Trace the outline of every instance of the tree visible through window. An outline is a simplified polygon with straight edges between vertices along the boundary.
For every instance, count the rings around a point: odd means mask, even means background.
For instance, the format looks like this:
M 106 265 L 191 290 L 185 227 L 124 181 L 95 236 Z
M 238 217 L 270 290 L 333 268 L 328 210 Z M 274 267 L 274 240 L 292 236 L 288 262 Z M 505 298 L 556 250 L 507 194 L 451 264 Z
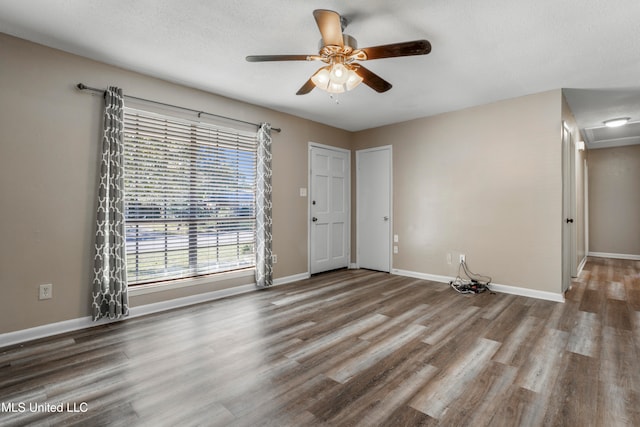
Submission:
M 255 134 L 184 121 L 137 110 L 126 109 L 124 134 L 125 146 L 125 200 L 127 267 L 128 283 L 131 285 L 198 276 L 255 266 L 255 198 L 256 140 Z

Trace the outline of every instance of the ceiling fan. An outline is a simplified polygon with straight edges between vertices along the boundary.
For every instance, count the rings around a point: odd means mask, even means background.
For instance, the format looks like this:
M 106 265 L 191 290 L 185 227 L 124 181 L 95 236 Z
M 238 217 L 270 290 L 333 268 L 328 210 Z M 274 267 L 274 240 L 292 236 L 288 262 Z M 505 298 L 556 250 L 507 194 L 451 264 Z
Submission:
M 319 69 L 298 91 L 297 95 L 307 94 L 316 87 L 331 93 L 340 93 L 351 90 L 361 83 L 365 84 L 380 93 L 388 91 L 392 85 L 357 62 L 376 59 L 429 54 L 432 45 L 426 40 L 418 40 L 358 49 L 356 39 L 349 35 L 343 33 L 348 21 L 336 12 L 330 10 L 320 9 L 314 11 L 313 14 L 322 37 L 318 55 L 255 55 L 247 56 L 246 60 L 250 62 L 283 61 L 309 61 L 316 60 L 329 64 Z

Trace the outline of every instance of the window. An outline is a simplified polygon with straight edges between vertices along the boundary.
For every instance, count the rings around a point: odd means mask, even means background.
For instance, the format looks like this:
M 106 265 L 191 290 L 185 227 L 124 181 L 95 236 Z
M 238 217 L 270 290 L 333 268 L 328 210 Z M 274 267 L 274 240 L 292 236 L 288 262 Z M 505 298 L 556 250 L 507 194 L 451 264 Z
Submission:
M 192 277 L 255 266 L 255 207 L 256 135 L 178 119 L 126 108 L 124 125 L 126 250 L 128 283 L 132 285 Z

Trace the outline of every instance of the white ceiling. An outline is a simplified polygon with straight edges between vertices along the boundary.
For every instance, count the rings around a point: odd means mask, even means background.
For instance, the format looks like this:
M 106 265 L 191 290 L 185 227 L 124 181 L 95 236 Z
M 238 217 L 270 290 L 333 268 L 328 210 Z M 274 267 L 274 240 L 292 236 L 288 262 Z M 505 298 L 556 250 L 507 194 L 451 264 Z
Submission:
M 640 88 L 604 89 L 564 89 L 565 96 L 571 107 L 579 126 L 582 131 L 582 135 L 589 149 L 605 148 L 628 145 L 640 144 Z M 608 128 L 603 125 L 604 120 L 624 117 L 630 118 L 630 123 L 626 126 L 614 128 Z
M 383 0 L 322 1 L 260 0 L 15 0 L 0 2 L 0 31 L 45 45 L 118 66 L 349 130 L 355 131 L 552 89 L 575 88 L 566 95 L 581 127 L 610 118 L 611 111 L 640 120 L 640 0 L 430 0 L 404 0 L 391 3 Z M 295 96 L 296 91 L 320 65 L 314 62 L 247 63 L 244 56 L 256 54 L 316 54 L 320 35 L 311 12 L 317 8 L 333 9 L 351 20 L 345 32 L 355 37 L 360 48 L 424 38 L 430 41 L 433 49 L 430 55 L 368 61 L 365 66 L 394 85 L 390 91 L 380 95 L 364 85 L 338 97 L 338 103 L 317 88 L 307 95 Z M 136 88 L 124 88 L 134 96 Z

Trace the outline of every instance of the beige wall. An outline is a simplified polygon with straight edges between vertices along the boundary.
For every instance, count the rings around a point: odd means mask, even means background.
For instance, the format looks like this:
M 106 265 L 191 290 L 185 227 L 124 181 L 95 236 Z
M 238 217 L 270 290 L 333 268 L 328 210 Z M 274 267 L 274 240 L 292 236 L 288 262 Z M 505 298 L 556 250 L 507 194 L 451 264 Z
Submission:
M 475 272 L 491 275 L 495 283 L 557 293 L 561 293 L 561 202 L 562 198 L 561 151 L 561 90 L 555 90 L 436 116 L 359 132 L 355 135 L 354 150 L 390 144 L 393 148 L 393 232 L 399 235 L 399 253 L 393 257 L 393 268 L 435 275 L 456 275 L 458 253 L 466 254 L 468 266 Z M 447 263 L 447 253 L 453 256 L 452 266 Z
M 560 131 L 562 112 L 561 90 L 547 92 L 353 134 L 324 125 L 138 74 L 0 34 L 0 94 L 0 237 L 0 333 L 89 316 L 92 244 L 102 99 L 73 89 L 78 81 L 94 87 L 120 86 L 129 94 L 255 122 L 267 121 L 284 130 L 274 134 L 273 156 L 274 251 L 278 256 L 274 277 L 279 278 L 307 272 L 307 199 L 299 196 L 299 188 L 308 186 L 308 141 L 350 149 L 392 144 L 394 163 L 394 232 L 400 235 L 400 253 L 393 258 L 393 268 L 436 275 L 455 275 L 457 254 L 464 253 L 472 270 L 492 275 L 495 283 L 558 293 L 561 287 L 561 146 Z M 242 279 L 132 297 L 133 306 L 244 284 Z M 53 300 L 37 301 L 38 284 L 54 283 Z M 352 258 L 356 256 L 354 224 Z M 451 252 L 454 262 L 447 265 L 447 254 Z M 351 197 L 355 202 L 355 178 Z
M 589 196 L 589 252 L 596 252 L 640 256 L 640 145 L 589 150 L 588 162 Z
M 267 121 L 284 130 L 274 134 L 273 151 L 274 251 L 279 257 L 274 271 L 276 278 L 307 272 L 307 199 L 299 196 L 299 187 L 307 187 L 307 145 L 309 141 L 346 148 L 350 148 L 352 137 L 350 133 L 313 122 L 120 69 L 0 34 L 0 219 L 0 333 L 8 332 L 89 315 L 92 246 L 102 99 L 73 89 L 76 83 L 81 82 L 93 87 L 120 86 L 129 94 L 255 122 Z M 236 280 L 132 298 L 132 306 L 243 284 Z M 53 283 L 53 300 L 37 301 L 38 284 Z

